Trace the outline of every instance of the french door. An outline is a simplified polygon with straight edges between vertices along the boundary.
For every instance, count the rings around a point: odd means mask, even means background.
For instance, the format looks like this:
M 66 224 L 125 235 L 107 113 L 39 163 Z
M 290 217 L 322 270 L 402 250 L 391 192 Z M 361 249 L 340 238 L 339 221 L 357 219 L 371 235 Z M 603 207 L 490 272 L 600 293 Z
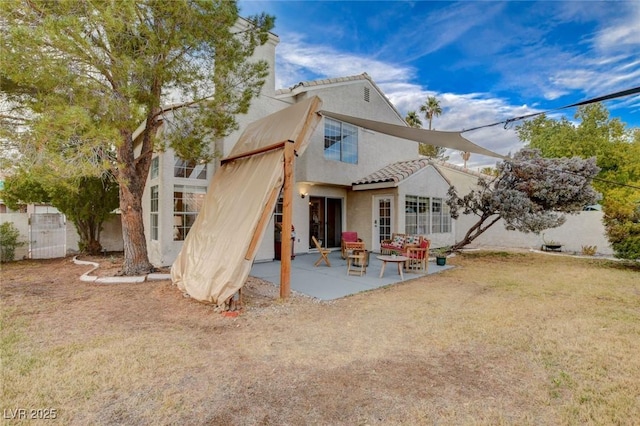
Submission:
M 394 210 L 393 206 L 394 200 L 393 196 L 374 196 L 373 211 L 372 215 L 373 219 L 372 227 L 373 231 L 373 251 L 380 252 L 380 242 L 391 238 L 394 215 Z

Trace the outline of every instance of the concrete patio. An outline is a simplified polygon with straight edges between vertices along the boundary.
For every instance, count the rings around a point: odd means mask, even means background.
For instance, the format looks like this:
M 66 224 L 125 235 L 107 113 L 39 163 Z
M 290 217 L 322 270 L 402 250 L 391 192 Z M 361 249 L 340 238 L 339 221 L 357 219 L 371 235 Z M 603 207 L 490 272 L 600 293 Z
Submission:
M 376 258 L 377 253 L 371 253 L 369 265 L 365 274 L 361 276 L 355 275 L 347 275 L 347 261 L 342 259 L 339 250 L 334 250 L 328 256 L 331 264 L 330 268 L 323 262 L 317 267 L 313 264 L 320 258 L 320 254 L 314 252 L 304 255 L 297 255 L 291 263 L 291 290 L 323 300 L 331 300 L 401 282 L 401 278 L 395 264 L 387 264 L 383 277 L 379 278 L 382 265 L 381 261 Z M 251 270 L 250 275 L 270 282 L 280 286 L 280 261 L 254 263 Z M 403 272 L 405 281 L 440 272 L 453 267 L 449 265 L 441 266 L 436 265 L 435 261 L 430 261 L 426 273 Z

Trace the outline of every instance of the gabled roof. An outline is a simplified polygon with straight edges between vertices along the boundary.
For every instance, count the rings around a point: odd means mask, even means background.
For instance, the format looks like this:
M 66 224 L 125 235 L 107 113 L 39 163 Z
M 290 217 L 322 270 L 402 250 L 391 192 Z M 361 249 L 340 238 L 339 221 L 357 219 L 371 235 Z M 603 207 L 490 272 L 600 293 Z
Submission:
M 468 191 L 476 187 L 478 177 L 492 178 L 490 176 L 455 165 L 444 161 L 431 159 L 426 157 L 417 159 L 395 162 L 375 172 L 352 183 L 352 190 L 361 190 L 397 187 L 400 183 L 428 166 L 433 166 L 438 173 L 448 184 L 464 191 Z
M 364 81 L 368 81 L 371 85 L 387 103 L 392 110 L 403 123 L 404 119 L 402 115 L 391 102 L 386 95 L 366 72 L 357 75 L 334 78 L 300 82 L 289 88 L 281 89 L 276 90 L 276 96 L 288 95 L 292 96 L 315 89 L 333 85 L 348 84 L 352 82 Z
M 429 159 L 424 158 L 411 160 L 395 162 L 357 181 L 352 183 L 353 190 L 358 190 L 395 187 L 404 180 L 430 165 Z

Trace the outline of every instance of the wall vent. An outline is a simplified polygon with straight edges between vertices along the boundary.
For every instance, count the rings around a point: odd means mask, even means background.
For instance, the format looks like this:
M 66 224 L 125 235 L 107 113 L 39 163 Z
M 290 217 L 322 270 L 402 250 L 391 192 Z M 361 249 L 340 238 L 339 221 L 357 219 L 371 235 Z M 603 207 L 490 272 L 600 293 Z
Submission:
M 367 102 L 371 101 L 370 100 L 370 91 L 369 87 L 364 87 L 364 100 Z

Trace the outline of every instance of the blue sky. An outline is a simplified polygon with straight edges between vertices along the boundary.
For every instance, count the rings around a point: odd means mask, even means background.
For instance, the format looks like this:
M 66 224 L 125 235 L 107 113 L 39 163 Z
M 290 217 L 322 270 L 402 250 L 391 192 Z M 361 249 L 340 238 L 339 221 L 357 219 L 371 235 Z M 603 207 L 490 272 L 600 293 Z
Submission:
M 444 113 L 433 120 L 433 128 L 440 130 L 464 130 L 531 113 L 553 109 L 591 98 L 640 86 L 640 1 L 563 1 L 517 2 L 477 1 L 455 2 L 411 1 L 274 1 L 240 0 L 241 16 L 265 12 L 276 17 L 275 33 L 281 38 L 276 51 L 276 88 L 289 87 L 301 81 L 338 77 L 368 73 L 402 114 L 419 108 L 428 96 L 437 96 Z M 499 126 L 464 133 L 465 137 L 478 144 L 502 154 L 516 151 L 522 147 L 513 129 Z M 632 127 L 640 127 L 640 95 L 604 103 L 613 117 L 617 117 Z M 468 166 L 477 167 L 495 164 L 495 160 L 473 154 Z M 450 152 L 450 162 L 459 164 L 463 161 L 458 153 Z M 562 112 L 572 119 L 576 110 L 572 108 Z

